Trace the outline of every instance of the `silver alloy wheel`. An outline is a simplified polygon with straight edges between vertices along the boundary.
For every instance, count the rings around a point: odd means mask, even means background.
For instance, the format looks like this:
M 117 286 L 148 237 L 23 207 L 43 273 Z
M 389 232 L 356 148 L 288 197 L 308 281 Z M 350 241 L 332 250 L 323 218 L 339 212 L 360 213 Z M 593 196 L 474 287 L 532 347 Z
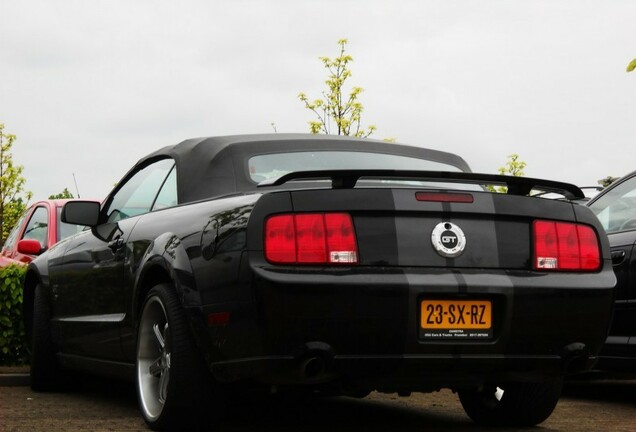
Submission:
M 140 320 L 137 350 L 137 382 L 141 405 L 145 417 L 151 421 L 157 420 L 162 413 L 168 394 L 168 388 L 170 376 L 171 356 L 171 346 L 169 334 L 169 325 L 164 305 L 158 296 L 152 296 L 145 304 Z

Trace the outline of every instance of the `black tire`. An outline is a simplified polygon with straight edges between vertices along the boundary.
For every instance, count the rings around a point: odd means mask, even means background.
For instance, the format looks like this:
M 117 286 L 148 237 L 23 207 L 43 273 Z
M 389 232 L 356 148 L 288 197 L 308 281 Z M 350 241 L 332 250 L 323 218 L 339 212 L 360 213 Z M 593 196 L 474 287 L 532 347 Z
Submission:
M 541 383 L 517 383 L 503 384 L 499 387 L 493 385 L 471 390 L 463 390 L 458 392 L 461 403 L 468 416 L 475 422 L 481 425 L 494 426 L 535 426 L 548 418 L 556 407 L 562 388 L 562 379 L 552 379 Z
M 219 419 L 223 411 L 223 406 L 217 390 L 212 384 L 210 375 L 201 356 L 195 346 L 185 313 L 171 285 L 167 284 L 160 284 L 151 289 L 145 300 L 140 317 L 137 341 L 136 369 L 137 379 L 137 392 L 140 409 L 147 424 L 152 430 L 181 430 L 193 427 L 210 426 Z
M 51 333 L 51 310 L 50 305 L 41 285 L 37 285 L 34 291 L 34 298 L 32 322 L 31 335 L 31 361 L 30 366 L 31 388 L 35 391 L 49 391 L 54 390 L 58 387 L 60 370 L 57 360 L 55 356 L 56 350 Z

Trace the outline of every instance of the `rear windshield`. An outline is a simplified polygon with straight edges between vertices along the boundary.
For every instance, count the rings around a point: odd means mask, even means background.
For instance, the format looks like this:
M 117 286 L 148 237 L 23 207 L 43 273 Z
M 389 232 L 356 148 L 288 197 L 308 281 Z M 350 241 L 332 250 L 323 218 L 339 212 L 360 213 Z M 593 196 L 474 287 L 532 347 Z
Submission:
M 249 173 L 251 180 L 257 183 L 274 178 L 278 178 L 290 172 L 323 170 L 362 169 L 416 170 L 461 172 L 458 167 L 440 162 L 397 155 L 366 152 L 344 151 L 303 151 L 297 152 L 266 154 L 251 157 L 248 162 Z

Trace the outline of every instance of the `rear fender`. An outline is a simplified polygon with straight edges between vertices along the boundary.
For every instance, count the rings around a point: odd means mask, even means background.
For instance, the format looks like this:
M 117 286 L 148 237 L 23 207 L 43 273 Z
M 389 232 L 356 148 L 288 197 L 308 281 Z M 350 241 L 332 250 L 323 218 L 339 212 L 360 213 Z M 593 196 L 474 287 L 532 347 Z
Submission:
M 164 233 L 154 240 L 147 249 L 140 262 L 135 280 L 133 298 L 133 322 L 137 323 L 141 307 L 149 290 L 157 284 L 167 282 L 172 284 L 178 297 L 185 308 L 202 304 L 200 296 L 196 288 L 190 261 L 179 237 L 172 233 Z
M 34 303 L 35 289 L 39 284 L 46 289 L 48 286 L 48 279 L 46 271 L 43 273 L 39 267 L 32 262 L 28 267 L 25 276 L 25 281 L 23 287 L 23 298 L 22 303 L 23 321 L 26 334 L 27 340 L 31 340 L 31 336 L 33 313 L 33 307 Z

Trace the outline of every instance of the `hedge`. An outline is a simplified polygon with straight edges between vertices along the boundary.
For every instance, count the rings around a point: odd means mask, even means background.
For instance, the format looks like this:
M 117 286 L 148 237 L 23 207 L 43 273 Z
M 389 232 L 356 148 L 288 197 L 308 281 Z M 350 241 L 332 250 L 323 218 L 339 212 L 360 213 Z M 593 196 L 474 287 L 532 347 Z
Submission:
M 0 268 L 0 365 L 6 366 L 26 363 L 28 360 L 27 342 L 22 317 L 23 286 L 26 268 L 25 266 L 16 265 Z

